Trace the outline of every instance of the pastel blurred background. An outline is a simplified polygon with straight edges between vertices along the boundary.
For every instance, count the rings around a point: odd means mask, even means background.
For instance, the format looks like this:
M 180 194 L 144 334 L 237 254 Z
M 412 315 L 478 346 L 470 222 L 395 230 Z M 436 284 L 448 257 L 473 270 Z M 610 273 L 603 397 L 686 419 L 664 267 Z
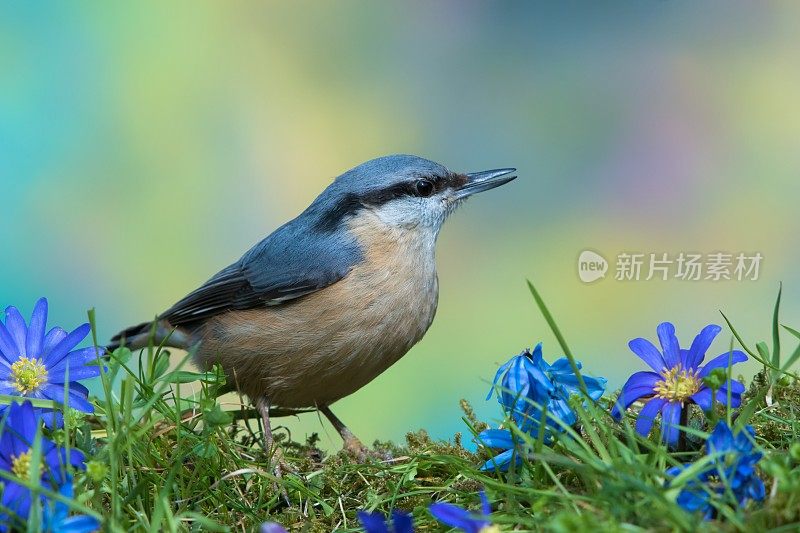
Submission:
M 780 280 L 785 283 L 784 323 L 800 326 L 800 241 L 795 204 L 800 193 L 800 76 L 797 26 L 800 4 L 789 2 L 624 2 L 492 3 L 461 2 L 346 3 L 284 2 L 84 4 L 5 3 L 0 12 L 0 302 L 30 312 L 36 297 L 49 296 L 52 322 L 73 328 L 95 306 L 102 340 L 123 327 L 156 315 L 302 209 L 338 174 L 374 156 L 399 152 L 419 154 L 464 171 L 515 165 L 520 177 L 514 183 L 471 200 L 444 228 L 438 250 L 441 295 L 437 319 L 425 339 L 385 374 L 337 406 L 336 412 L 362 439 L 397 439 L 419 427 L 442 439 L 464 430 L 458 400 L 466 397 L 487 420 L 500 416 L 495 403 L 483 401 L 498 364 L 541 339 L 550 360 L 561 353 L 526 289 L 526 277 L 537 284 L 576 354 L 591 374 L 607 376 L 613 389 L 644 365 L 626 349 L 629 338 L 654 336 L 659 321 L 674 320 L 683 343 L 725 311 L 750 342 L 768 338 L 771 308 Z M 588 247 L 612 259 L 620 252 L 760 252 L 764 257 L 759 281 L 615 281 L 612 276 L 587 286 L 577 276 L 577 256 Z M 335 431 L 311 414 L 289 422 L 296 438 L 318 430 L 327 444 L 339 445 Z M 724 333 L 712 349 L 712 356 L 726 350 L 731 335 Z

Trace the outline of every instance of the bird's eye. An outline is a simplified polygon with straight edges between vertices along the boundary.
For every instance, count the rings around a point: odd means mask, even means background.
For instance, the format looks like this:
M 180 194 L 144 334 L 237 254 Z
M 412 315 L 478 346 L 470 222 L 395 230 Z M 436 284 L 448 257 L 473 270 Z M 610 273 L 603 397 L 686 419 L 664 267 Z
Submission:
M 418 196 L 423 197 L 428 197 L 432 195 L 434 191 L 434 185 L 430 180 L 426 179 L 419 179 L 415 184 L 415 189 Z

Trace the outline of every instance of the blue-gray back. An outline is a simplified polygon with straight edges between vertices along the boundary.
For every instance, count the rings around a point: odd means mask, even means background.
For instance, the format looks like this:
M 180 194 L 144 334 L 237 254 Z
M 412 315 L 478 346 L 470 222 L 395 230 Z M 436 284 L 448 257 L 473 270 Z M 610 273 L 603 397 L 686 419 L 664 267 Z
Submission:
M 324 288 L 343 278 L 364 257 L 359 245 L 342 224 L 343 214 L 352 210 L 359 196 L 391 185 L 400 181 L 433 174 L 443 174 L 448 171 L 437 163 L 409 155 L 394 155 L 371 160 L 341 175 L 299 216 L 281 227 L 253 247 L 236 262 L 222 270 L 202 286 L 177 303 L 159 318 L 167 319 L 173 326 L 190 326 L 222 312 L 282 304 Z

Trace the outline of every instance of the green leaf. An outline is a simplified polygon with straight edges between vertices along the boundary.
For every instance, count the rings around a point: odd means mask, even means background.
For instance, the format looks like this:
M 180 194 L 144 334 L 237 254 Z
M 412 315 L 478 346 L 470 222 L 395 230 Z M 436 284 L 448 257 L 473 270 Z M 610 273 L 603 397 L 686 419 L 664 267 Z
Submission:
M 206 459 L 212 458 L 218 455 L 219 451 L 217 446 L 211 442 L 202 442 L 192 447 L 192 452 L 199 457 Z
M 761 341 L 757 343 L 756 347 L 759 354 L 763 359 L 768 360 L 770 359 L 770 355 L 768 347 L 764 341 Z
M 797 349 L 793 353 L 786 361 L 781 368 L 783 372 L 789 371 L 792 366 L 800 359 L 800 344 Z M 800 332 L 790 327 L 784 325 L 783 328 L 800 340 Z
M 188 383 L 196 381 L 200 381 L 204 383 L 213 384 L 219 383 L 221 379 L 218 373 L 210 372 L 202 372 L 202 373 L 187 371 L 174 371 L 165 375 L 161 380 L 171 383 Z
M 735 433 L 741 430 L 749 423 L 754 413 L 758 410 L 759 406 L 758 402 L 754 401 L 749 401 L 740 408 L 738 417 L 736 419 L 735 426 L 736 430 L 733 432 Z
M 775 305 L 772 324 L 773 342 L 772 364 L 774 368 L 780 368 L 780 354 L 781 356 L 779 314 L 782 291 L 782 282 L 779 286 L 779 290 Z M 774 370 L 773 369 L 772 375 L 777 377 L 778 371 Z
M 215 404 L 214 407 L 204 412 L 203 415 L 204 421 L 210 426 L 224 426 L 229 425 L 232 421 L 232 416 L 227 412 L 223 410 L 219 404 Z
M 123 346 L 116 349 L 112 354 L 112 358 L 119 362 L 123 364 L 127 364 L 133 356 L 132 351 L 128 348 Z
M 169 368 L 169 357 L 163 354 L 159 354 L 156 359 L 153 368 L 152 380 L 158 380 L 163 376 Z

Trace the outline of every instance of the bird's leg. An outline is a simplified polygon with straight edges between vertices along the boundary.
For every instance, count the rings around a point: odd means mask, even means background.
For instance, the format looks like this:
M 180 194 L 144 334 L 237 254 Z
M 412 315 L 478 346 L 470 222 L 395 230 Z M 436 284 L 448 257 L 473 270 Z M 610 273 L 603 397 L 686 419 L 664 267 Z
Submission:
M 269 415 L 270 403 L 268 399 L 262 396 L 255 401 L 257 410 L 261 416 L 263 427 L 264 446 L 268 455 L 271 455 L 274 442 Z
M 344 441 L 344 449 L 349 453 L 362 460 L 367 455 L 367 449 L 361 442 L 345 425 L 339 418 L 334 415 L 328 406 L 321 406 L 319 409 L 333 425 Z
M 274 469 L 276 477 L 280 480 L 282 479 L 282 454 L 280 450 L 274 446 L 274 440 L 271 427 L 270 418 L 270 402 L 268 398 L 261 396 L 255 402 L 257 411 L 260 413 L 262 419 L 264 444 L 268 459 L 272 462 L 274 458 Z M 281 489 L 285 494 L 285 487 Z

